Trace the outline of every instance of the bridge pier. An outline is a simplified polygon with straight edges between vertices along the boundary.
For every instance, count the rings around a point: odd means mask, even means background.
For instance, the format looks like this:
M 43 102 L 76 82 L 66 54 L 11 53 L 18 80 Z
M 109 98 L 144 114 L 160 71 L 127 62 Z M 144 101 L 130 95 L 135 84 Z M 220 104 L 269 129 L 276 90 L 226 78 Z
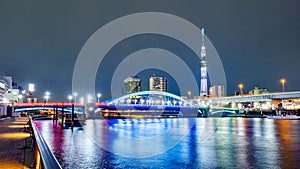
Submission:
M 71 117 L 72 122 L 71 127 L 72 132 L 73 132 L 74 124 L 74 115 L 75 117 L 74 110 L 74 104 L 72 104 L 72 108 Z
M 62 123 L 62 127 L 64 127 L 64 106 L 62 106 L 62 118 L 61 118 L 62 120 L 61 125 Z

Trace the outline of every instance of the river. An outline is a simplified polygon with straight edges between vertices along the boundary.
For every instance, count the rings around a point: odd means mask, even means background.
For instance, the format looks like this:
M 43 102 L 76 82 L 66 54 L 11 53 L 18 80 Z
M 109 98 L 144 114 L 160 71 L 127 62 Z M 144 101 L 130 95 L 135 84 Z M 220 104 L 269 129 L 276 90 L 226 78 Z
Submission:
M 52 121 L 35 121 L 45 140 L 63 168 L 67 169 L 86 168 L 200 168 L 297 168 L 300 164 L 300 120 L 278 120 L 255 118 L 176 118 L 171 118 L 167 119 L 135 119 L 87 120 L 85 124 L 80 127 L 75 127 L 72 133 L 71 128 L 64 128 Z

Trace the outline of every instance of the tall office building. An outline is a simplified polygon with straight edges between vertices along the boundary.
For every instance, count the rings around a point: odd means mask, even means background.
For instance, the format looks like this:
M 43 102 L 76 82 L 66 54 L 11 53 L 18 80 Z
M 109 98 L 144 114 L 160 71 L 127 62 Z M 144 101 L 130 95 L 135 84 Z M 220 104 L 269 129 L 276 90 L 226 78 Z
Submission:
M 128 94 L 138 92 L 140 92 L 142 87 L 141 84 L 141 79 L 139 77 L 135 76 L 131 76 L 127 78 L 124 81 L 124 94 Z
M 156 77 L 154 74 L 149 80 L 149 90 L 152 91 L 162 91 L 167 92 L 167 79 L 163 77 Z
M 0 78 L 0 103 L 2 103 L 4 99 L 4 96 L 6 92 L 8 89 L 8 83 L 7 85 L 6 81 L 2 81 Z
M 0 76 L 0 102 L 3 102 L 5 99 L 4 100 L 5 96 L 5 92 L 6 94 L 8 90 L 12 89 L 12 77 L 10 76 Z
M 206 96 L 208 93 L 208 86 L 207 82 L 208 84 L 207 77 L 207 66 L 206 55 L 205 42 L 204 44 L 205 40 L 204 28 L 201 29 L 202 34 L 202 38 L 201 55 L 201 59 L 200 63 L 201 71 L 201 81 L 200 96 Z
M 210 90 L 209 90 L 211 98 L 212 97 L 224 97 L 224 87 L 225 86 L 218 85 L 210 87 Z

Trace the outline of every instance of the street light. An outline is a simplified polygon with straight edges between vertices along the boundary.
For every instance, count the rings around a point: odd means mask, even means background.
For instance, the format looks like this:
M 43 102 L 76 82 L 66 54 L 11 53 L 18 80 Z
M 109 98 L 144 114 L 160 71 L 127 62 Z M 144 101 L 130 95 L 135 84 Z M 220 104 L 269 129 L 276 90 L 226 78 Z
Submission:
M 93 99 L 91 95 L 89 95 L 91 94 L 87 95 L 87 103 L 92 103 L 92 99 Z
M 50 93 L 51 92 L 47 91 L 45 93 L 44 99 L 45 97 L 46 103 L 47 103 L 50 97 Z
M 49 96 L 50 95 L 45 95 L 44 97 L 46 101 L 47 104 L 49 97 Z
M 82 96 L 80 99 L 80 103 L 83 104 L 84 104 L 84 98 Z
M 74 96 L 70 95 L 69 94 L 68 99 L 70 102 L 71 103 L 73 98 L 73 97 Z
M 21 99 L 23 103 L 23 96 L 24 95 L 20 94 L 18 96 L 18 101 L 19 103 Z
M 281 80 L 280 78 L 280 82 L 282 85 L 282 92 L 286 91 L 285 90 L 285 87 L 286 79 L 282 78 Z
M 188 95 L 188 99 L 190 99 L 192 93 L 190 92 L 192 91 L 188 91 L 187 93 Z
M 97 99 L 98 99 L 97 101 L 99 104 L 100 100 L 101 95 L 102 97 L 101 93 L 98 93 L 97 95 Z
M 243 84 L 240 83 L 238 86 L 240 90 L 240 94 L 243 94 L 243 86 L 244 88 Z
M 74 101 L 76 104 L 76 98 L 78 94 L 79 93 L 75 92 L 73 93 L 74 97 Z

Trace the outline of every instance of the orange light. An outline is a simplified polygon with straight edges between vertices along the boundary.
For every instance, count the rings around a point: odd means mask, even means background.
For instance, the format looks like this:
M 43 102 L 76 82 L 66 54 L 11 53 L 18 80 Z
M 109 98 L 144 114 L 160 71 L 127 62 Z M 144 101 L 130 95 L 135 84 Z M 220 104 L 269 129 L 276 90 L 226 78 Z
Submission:
M 240 83 L 238 86 L 240 90 L 241 89 L 242 91 L 243 86 L 244 88 L 243 84 Z
M 285 87 L 286 79 L 285 78 L 281 78 L 280 81 L 280 82 L 282 85 L 282 91 L 284 92 L 285 91 Z
M 6 127 L 10 128 L 22 128 L 29 127 L 29 125 L 11 125 Z
M 286 79 L 282 78 L 281 80 L 280 78 L 280 82 L 283 84 L 286 83 Z
M 21 132 L 15 132 L 11 133 L 2 133 L 1 132 L 0 137 L 8 139 L 23 139 L 30 136 L 30 135 L 29 133 Z

